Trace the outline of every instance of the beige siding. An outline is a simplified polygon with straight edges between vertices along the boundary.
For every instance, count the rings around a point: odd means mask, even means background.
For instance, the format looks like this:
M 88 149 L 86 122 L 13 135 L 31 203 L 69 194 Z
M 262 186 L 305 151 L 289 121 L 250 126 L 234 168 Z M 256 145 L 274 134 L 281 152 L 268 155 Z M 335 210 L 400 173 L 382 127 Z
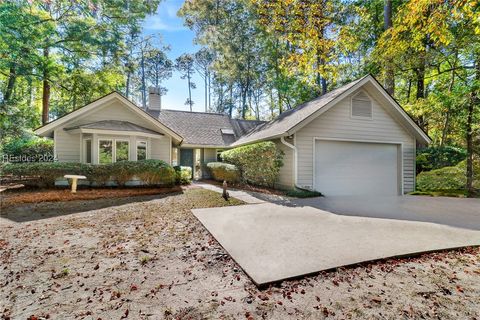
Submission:
M 153 159 L 162 160 L 168 163 L 170 163 L 170 154 L 171 146 L 170 139 L 166 136 L 160 139 L 149 139 L 150 149 L 150 158 Z
M 143 119 L 133 111 L 119 102 L 114 102 L 98 108 L 85 116 L 81 116 L 56 129 L 54 133 L 55 149 L 59 161 L 70 162 L 80 162 L 82 155 L 80 137 L 80 133 L 73 134 L 63 129 L 75 126 L 105 120 L 110 120 L 127 121 L 159 132 L 157 128 L 149 122 Z M 94 148 L 92 155 L 95 162 L 98 156 L 98 139 L 122 139 L 129 140 L 130 144 L 130 160 L 136 160 L 136 141 L 141 140 L 148 141 L 148 158 L 162 160 L 170 163 L 171 142 L 169 136 L 166 134 L 159 139 L 124 135 L 95 135 L 93 141 Z
M 403 167 L 404 181 L 403 179 L 404 192 L 409 192 L 414 190 L 414 163 L 415 159 L 414 154 L 414 137 L 410 134 L 396 121 L 391 117 L 389 113 L 374 100 L 373 103 L 373 120 L 355 119 L 351 118 L 350 113 L 350 107 L 351 95 L 339 102 L 329 110 L 314 120 L 298 131 L 295 135 L 295 139 L 298 152 L 298 185 L 306 187 L 313 187 L 313 151 L 314 137 L 351 140 L 370 141 L 400 142 L 403 146 Z
M 65 127 L 70 127 L 104 120 L 108 120 L 127 121 L 152 130 L 159 132 L 158 128 L 148 121 L 142 118 L 135 112 L 126 106 L 119 102 L 115 101 L 104 106 L 100 106 L 91 112 L 90 112 L 85 115 L 80 116 L 69 122 Z
M 279 140 L 275 140 L 276 147 L 284 152 L 283 165 L 280 169 L 279 176 L 276 185 L 277 188 L 282 189 L 292 189 L 294 186 L 294 154 L 293 150 L 285 145 Z M 294 141 L 288 141 L 288 143 L 292 143 Z
M 216 161 L 216 149 L 211 149 L 209 148 L 207 149 L 208 148 L 204 149 L 204 161 L 205 163 L 214 162 Z
M 80 162 L 80 134 L 71 134 L 65 131 L 61 128 L 55 130 L 54 135 L 55 150 L 58 161 L 63 162 Z

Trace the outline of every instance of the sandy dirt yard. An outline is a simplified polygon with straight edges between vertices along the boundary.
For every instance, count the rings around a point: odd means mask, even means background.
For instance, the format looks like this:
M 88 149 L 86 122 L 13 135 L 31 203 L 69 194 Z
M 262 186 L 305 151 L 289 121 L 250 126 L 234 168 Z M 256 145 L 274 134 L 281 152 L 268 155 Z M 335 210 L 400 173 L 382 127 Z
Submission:
M 224 202 L 220 194 L 201 189 L 189 188 L 179 193 L 126 198 L 30 204 L 2 209 L 0 220 L 0 319 L 279 319 L 400 319 L 405 318 L 480 319 L 480 248 L 470 248 L 454 251 L 426 254 L 415 258 L 393 259 L 325 272 L 296 280 L 287 281 L 261 290 L 257 289 L 249 279 L 190 212 L 191 208 L 237 205 L 239 201 Z

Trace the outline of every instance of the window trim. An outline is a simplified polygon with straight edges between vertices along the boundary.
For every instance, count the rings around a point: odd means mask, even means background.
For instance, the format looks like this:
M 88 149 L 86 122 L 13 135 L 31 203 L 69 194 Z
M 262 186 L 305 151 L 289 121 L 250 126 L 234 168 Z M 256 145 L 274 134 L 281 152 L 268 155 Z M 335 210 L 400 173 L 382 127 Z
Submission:
M 350 117 L 351 119 L 362 120 L 373 120 L 373 112 L 374 114 L 373 107 L 373 100 L 369 94 L 363 90 L 360 90 L 351 96 L 350 103 Z M 353 115 L 353 100 L 354 102 L 356 96 L 360 95 L 361 93 L 365 94 L 368 98 L 371 106 L 371 110 L 370 117 L 361 116 L 357 116 Z M 361 100 L 363 99 L 359 99 L 357 100 Z M 365 101 L 367 100 L 362 100 Z
M 141 161 L 143 160 L 138 160 L 138 146 L 139 142 L 145 142 L 145 160 L 149 159 L 149 144 L 147 139 L 137 139 L 135 145 L 135 161 Z

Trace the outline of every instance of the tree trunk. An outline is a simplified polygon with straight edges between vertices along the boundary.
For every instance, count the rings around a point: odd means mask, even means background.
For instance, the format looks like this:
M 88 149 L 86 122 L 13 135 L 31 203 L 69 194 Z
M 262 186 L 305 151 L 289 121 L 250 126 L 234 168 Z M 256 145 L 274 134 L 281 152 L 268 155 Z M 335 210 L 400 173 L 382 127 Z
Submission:
M 129 94 L 130 94 L 129 90 L 130 86 L 131 73 L 129 72 L 127 72 L 126 86 L 126 90 L 125 94 L 127 99 L 129 99 Z
M 205 69 L 204 78 L 204 87 L 205 93 L 204 91 L 205 99 L 205 112 L 209 111 L 208 110 L 208 83 L 207 72 Z
M 442 138 L 440 143 L 440 147 L 442 147 L 445 145 L 447 137 L 450 121 L 451 110 L 451 106 L 449 106 L 445 116 L 444 126 L 442 132 Z M 455 73 L 456 72 L 452 71 L 451 79 L 448 90 L 449 94 L 452 92 L 455 81 Z
M 142 46 L 141 55 L 141 86 L 142 102 L 142 106 L 145 110 L 147 106 L 146 96 L 147 96 L 146 90 L 145 71 L 145 56 L 143 47 Z
M 49 75 L 47 63 L 47 61 L 49 57 L 49 50 L 48 48 L 44 48 L 43 55 L 45 62 L 43 73 L 43 82 L 42 103 L 42 124 L 46 124 L 48 122 L 49 118 L 49 112 L 50 92 L 50 87 L 49 78 L 48 80 Z
M 394 96 L 395 84 L 394 68 L 391 59 L 387 59 L 386 68 L 386 75 L 385 82 L 386 90 L 390 95 Z M 387 30 L 393 27 L 392 20 L 392 0 L 385 0 L 384 9 L 384 30 Z
M 188 88 L 189 97 L 189 101 L 188 101 L 189 103 L 191 113 L 192 111 L 192 107 L 191 92 L 191 88 L 190 75 L 190 71 L 187 71 Z
M 467 190 L 467 194 L 470 198 L 474 195 L 475 191 L 473 185 L 474 172 L 473 169 L 473 157 L 474 153 L 473 136 L 473 121 L 474 111 L 475 107 L 480 104 L 479 87 L 478 83 L 480 82 L 480 54 L 476 60 L 476 66 L 475 83 L 472 89 L 471 100 L 468 105 L 467 116 L 466 132 L 467 152 L 467 169 L 466 167 L 467 182 L 466 186 Z
M 4 96 L 4 103 L 7 104 L 10 100 L 12 96 L 16 80 L 16 75 L 15 64 L 13 64 L 10 66 L 8 79 L 6 90 Z
M 208 77 L 208 108 L 211 109 L 211 76 L 209 71 L 207 75 Z

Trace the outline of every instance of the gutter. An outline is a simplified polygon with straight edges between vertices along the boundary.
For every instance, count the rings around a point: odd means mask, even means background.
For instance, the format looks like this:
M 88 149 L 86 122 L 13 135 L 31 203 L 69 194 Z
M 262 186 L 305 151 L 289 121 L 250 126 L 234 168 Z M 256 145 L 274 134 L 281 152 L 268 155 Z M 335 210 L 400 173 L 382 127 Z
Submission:
M 298 172 L 297 167 L 297 150 L 296 146 L 284 140 L 285 136 L 281 136 L 280 139 L 281 143 L 293 150 L 294 154 L 294 187 L 301 190 L 308 191 L 312 191 L 299 186 L 298 184 L 298 180 L 297 173 Z

